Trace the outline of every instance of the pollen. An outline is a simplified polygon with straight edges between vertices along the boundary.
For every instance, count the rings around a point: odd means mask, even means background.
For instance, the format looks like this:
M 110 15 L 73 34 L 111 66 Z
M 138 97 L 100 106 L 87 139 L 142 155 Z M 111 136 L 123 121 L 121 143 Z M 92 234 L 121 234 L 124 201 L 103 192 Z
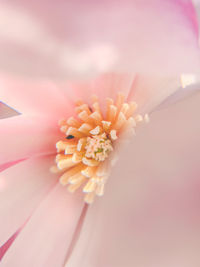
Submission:
M 147 114 L 143 116 L 137 113 L 137 104 L 134 102 L 126 103 L 124 94 L 118 93 L 116 99 L 106 98 L 106 112 L 102 110 L 97 96 L 92 96 L 91 103 L 89 104 L 85 103 L 81 100 L 76 101 L 76 107 L 75 108 L 76 116 L 60 120 L 59 122 L 60 130 L 63 134 L 63 139 L 58 141 L 56 144 L 57 154 L 55 161 L 56 165 L 51 167 L 51 172 L 60 174 L 59 180 L 62 185 L 67 187 L 68 191 L 72 193 L 78 190 L 82 191 L 84 195 L 84 201 L 89 204 L 93 203 L 95 196 L 103 196 L 106 182 L 107 182 L 110 172 L 111 167 L 115 161 L 117 152 L 116 148 L 122 139 L 128 138 L 135 133 L 135 128 L 142 122 L 148 122 L 149 118 Z

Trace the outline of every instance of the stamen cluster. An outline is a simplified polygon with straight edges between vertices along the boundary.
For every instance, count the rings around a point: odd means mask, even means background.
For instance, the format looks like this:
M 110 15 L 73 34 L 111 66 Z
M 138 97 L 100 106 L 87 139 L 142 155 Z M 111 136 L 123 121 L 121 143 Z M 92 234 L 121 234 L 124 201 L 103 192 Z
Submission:
M 116 142 L 126 134 L 134 133 L 134 129 L 139 122 L 143 121 L 143 116 L 136 114 L 137 105 L 135 102 L 125 103 L 123 94 L 119 93 L 115 102 L 110 98 L 106 98 L 107 107 L 106 114 L 103 114 L 97 96 L 92 96 L 92 105 L 90 106 L 82 101 L 81 100 L 76 102 L 76 108 L 77 118 L 71 117 L 67 119 L 63 119 L 59 123 L 61 131 L 64 133 L 63 140 L 58 141 L 56 144 L 57 151 L 56 162 L 56 166 L 51 167 L 51 171 L 57 173 L 61 173 L 60 182 L 63 185 L 67 185 L 68 191 L 73 192 L 82 187 L 85 194 L 84 202 L 92 203 L 94 199 L 95 195 L 100 196 L 104 195 L 104 188 L 110 171 L 110 167 L 114 158 L 115 152 Z M 145 115 L 144 119 L 148 121 L 148 116 Z

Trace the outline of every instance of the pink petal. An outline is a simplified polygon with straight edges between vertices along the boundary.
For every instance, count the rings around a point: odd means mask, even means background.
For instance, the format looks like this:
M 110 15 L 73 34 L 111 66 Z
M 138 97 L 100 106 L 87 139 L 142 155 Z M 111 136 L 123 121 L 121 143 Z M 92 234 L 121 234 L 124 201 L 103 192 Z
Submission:
M 14 161 L 5 163 L 1 165 L 0 166 L 0 172 L 1 172 L 14 165 L 24 160 L 25 159 L 21 159 L 21 160 Z
M 1 260 L 5 254 L 16 238 L 19 233 L 19 231 L 18 231 L 12 235 L 6 242 L 5 244 L 0 247 L 0 262 Z
M 122 266 L 163 267 L 179 266 L 190 267 L 199 265 L 199 241 L 200 219 L 199 210 L 200 200 L 199 196 L 200 172 L 199 164 L 200 150 L 200 141 L 199 106 L 200 96 L 198 95 L 173 106 L 169 108 L 152 114 L 150 125 L 137 131 L 137 135 L 125 152 L 116 166 L 107 184 L 105 195 L 102 199 L 97 200 L 91 208 L 86 219 L 80 240 L 69 263 L 69 267 L 75 267 L 79 266 L 86 267 L 90 266 L 94 267 L 109 266 L 121 267 Z
M 195 83 L 195 84 L 188 86 L 184 88 L 183 87 L 179 88 L 176 92 L 165 99 L 156 109 L 156 110 L 159 109 L 166 108 L 177 103 L 177 102 L 182 101 L 186 98 L 191 97 L 200 93 L 200 85 L 199 83 Z
M 3 266 L 27 266 L 31 267 L 40 266 L 49 266 L 47 267 L 63 266 L 64 260 L 71 241 L 73 233 L 76 227 L 83 205 L 82 198 L 78 195 L 74 195 L 67 192 L 66 188 L 58 184 L 57 186 L 42 203 L 15 241 L 4 257 L 2 262 Z
M 8 238 L 14 234 L 25 222 L 29 218 L 46 195 L 49 191 L 54 186 L 57 181 L 57 177 L 55 175 L 51 174 L 49 169 L 53 165 L 54 161 L 53 157 L 39 157 L 41 158 L 27 160 L 17 164 L 17 165 L 11 167 L 0 174 L 0 212 L 1 216 L 0 225 L 0 243 L 1 245 L 8 240 Z
M 39 76 L 47 74 L 68 77 L 81 77 L 101 72 L 117 70 L 162 73 L 187 72 L 198 71 L 199 67 L 198 24 L 194 8 L 190 0 L 148 0 L 123 1 L 83 1 L 79 0 L 71 1 L 30 1 L 14 0 L 11 4 L 2 3 L 5 25 L 11 26 L 7 32 L 3 26 L 1 30 L 3 54 L 1 64 L 9 70 L 26 73 Z M 46 65 L 47 71 L 43 72 Z M 12 59 L 9 58 L 12 51 Z M 42 64 L 43 68 L 39 69 Z
M 37 82 L 31 80 L 27 80 L 21 77 L 21 78 L 6 77 L 2 75 L 0 77 L 0 87 L 1 85 L 0 97 L 1 101 L 9 105 L 13 108 L 17 110 L 21 113 L 41 114 L 41 113 L 48 114 L 48 116 L 54 117 L 58 118 L 64 116 L 67 112 L 68 114 L 71 107 L 71 105 L 65 97 L 63 90 L 51 82 L 42 80 Z
M 82 81 L 78 83 L 79 82 L 69 82 L 64 86 L 69 89 L 66 93 L 68 94 L 68 99 L 71 99 L 73 103 L 74 102 L 80 99 L 90 104 L 92 95 L 97 95 L 100 101 L 101 107 L 105 110 L 106 98 L 111 98 L 115 100 L 119 92 L 124 94 L 125 98 L 126 99 L 127 99 L 130 93 L 133 84 L 135 80 L 135 75 L 133 74 L 121 74 L 107 73 L 101 75 L 94 79 L 90 79 L 84 82 Z
M 180 88 L 181 84 L 180 78 L 176 76 L 172 76 L 164 75 L 166 76 L 159 75 L 155 75 L 139 74 L 141 75 L 137 75 L 135 80 L 130 91 L 129 98 L 129 100 L 134 100 L 138 105 L 138 111 L 144 113 L 149 113 L 151 112 L 160 104 L 167 98 L 170 96 Z
M 21 159 L 40 154 L 55 153 L 55 143 L 59 140 L 60 134 L 59 129 L 57 126 L 57 122 L 52 120 L 51 118 L 41 117 L 33 117 L 29 116 L 19 115 L 11 118 L 0 120 L 0 130 L 1 128 L 0 137 L 0 164 Z

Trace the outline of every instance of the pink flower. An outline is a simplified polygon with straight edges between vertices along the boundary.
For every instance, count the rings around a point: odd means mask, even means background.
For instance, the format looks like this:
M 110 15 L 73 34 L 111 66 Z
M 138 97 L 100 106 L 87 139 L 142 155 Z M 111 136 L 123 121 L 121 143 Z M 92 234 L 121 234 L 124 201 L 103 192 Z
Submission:
M 179 178 L 184 174 L 184 190 L 188 193 L 187 189 L 188 181 L 185 177 L 189 170 L 197 166 L 193 162 L 188 163 L 187 150 L 189 146 L 182 146 L 193 138 L 195 129 L 190 116 L 195 107 L 195 99 L 191 100 L 191 114 L 184 113 L 187 122 L 191 126 L 192 132 L 185 130 L 185 124 L 181 125 L 183 130 L 176 128 L 177 120 L 183 117 L 173 118 L 180 111 L 186 111 L 187 103 L 152 115 L 153 120 L 149 127 L 139 129 L 140 133 L 118 162 L 109 180 L 104 197 L 96 201 L 90 208 L 79 243 L 74 247 L 87 211 L 87 206 L 83 201 L 83 192 L 69 194 L 64 186 L 60 185 L 59 180 L 60 175 L 50 173 L 49 169 L 53 164 L 56 152 L 55 144 L 64 137 L 58 126 L 58 121 L 63 118 L 67 119 L 74 115 L 76 101 L 81 99 L 88 104 L 92 93 L 98 96 L 103 112 L 105 112 L 105 99 L 109 97 L 115 100 L 118 92 L 124 93 L 126 102 L 135 101 L 138 106 L 138 113 L 143 115 L 153 110 L 180 87 L 182 91 L 184 76 L 180 79 L 179 73 L 196 71 L 199 64 L 199 52 L 197 48 L 197 29 L 194 12 L 190 1 L 154 1 L 147 2 L 141 1 L 127 1 L 126 7 L 120 2 L 85 2 L 89 5 L 82 5 L 82 1 L 51 3 L 46 5 L 44 0 L 41 5 L 35 1 L 23 4 L 24 8 L 32 12 L 31 21 L 34 15 L 52 30 L 56 31 L 56 35 L 39 35 L 33 35 L 29 43 L 25 37 L 15 39 L 16 45 L 23 44 L 31 50 L 37 48 L 36 57 L 41 55 L 41 65 L 54 74 L 66 72 L 67 77 L 79 78 L 84 75 L 87 81 L 58 83 L 36 81 L 32 79 L 12 78 L 2 75 L 0 81 L 0 99 L 22 114 L 0 120 L 1 137 L 0 142 L 0 162 L 5 170 L 0 175 L 0 211 L 1 215 L 0 226 L 0 242 L 2 246 L 9 239 L 7 248 L 3 247 L 1 254 L 6 252 L 2 260 L 2 266 L 8 267 L 15 266 L 63 266 L 66 261 L 68 266 L 104 267 L 117 266 L 150 266 L 151 258 L 147 252 L 150 247 L 158 248 L 157 239 L 152 239 L 155 230 L 150 227 L 154 225 L 153 215 L 162 212 L 162 207 L 154 205 L 159 201 L 164 205 L 169 201 L 168 192 L 173 193 L 172 200 L 182 193 L 177 188 L 170 190 L 174 184 L 168 177 Z M 16 52 L 8 65 L 10 71 L 24 73 L 27 60 L 23 50 L 22 54 Z M 129 71 L 146 74 L 105 74 L 93 79 L 91 74 L 112 70 Z M 37 76 L 41 70 L 37 71 L 38 59 L 34 62 L 32 53 L 27 53 L 33 66 L 26 71 Z M 54 46 L 45 52 L 47 45 L 41 36 L 52 37 L 47 41 Z M 22 56 L 20 69 L 13 67 L 13 62 L 17 62 L 18 56 Z M 59 52 L 64 42 L 58 42 L 61 37 L 69 47 L 64 47 L 64 52 Z M 65 28 L 61 22 L 69 18 L 70 24 Z M 8 45 L 12 36 L 6 35 L 5 40 Z M 195 186 L 195 178 L 191 186 L 196 195 Z M 192 141 L 192 152 L 198 142 Z M 186 162 L 187 169 L 178 166 Z M 183 208 L 183 203 L 178 203 L 176 207 Z M 146 263 L 141 252 L 145 250 Z M 104 12 L 105 7 L 113 12 Z M 53 11 L 55 20 L 50 19 Z M 9 55 L 9 49 L 3 49 Z M 55 69 L 51 67 L 55 60 Z M 155 243 L 147 244 L 151 239 Z M 139 255 L 132 255 L 135 250 Z M 170 125 L 175 128 L 169 131 Z M 173 166 L 176 160 L 175 173 Z M 172 242 L 166 245 L 167 250 Z M 191 213 L 195 221 L 195 213 Z M 149 239 L 145 235 L 147 231 L 149 235 Z M 69 261 L 72 250 L 74 253 Z M 176 34 L 170 34 L 173 29 Z M 143 212 L 149 210 L 149 215 Z M 73 12 L 76 9 L 76 18 Z M 137 237 L 143 235 L 144 239 Z M 49 56 L 53 50 L 53 56 Z M 195 202 L 191 200 L 191 206 Z
M 88 83 L 84 85 L 85 90 L 79 86 L 75 86 L 72 91 L 70 85 L 66 85 L 66 89 L 61 87 L 55 87 L 49 83 L 32 84 L 16 80 L 12 81 L 1 78 L 1 98 L 24 113 L 24 114 L 1 120 L 1 163 L 26 159 L 1 173 L 1 192 L 0 196 L 1 210 L 1 240 L 2 244 L 20 228 L 24 227 L 2 260 L 6 267 L 15 264 L 25 266 L 33 264 L 40 266 L 61 266 L 71 242 L 80 215 L 84 205 L 83 199 L 83 193 L 69 194 L 64 186 L 59 184 L 59 175 L 51 174 L 49 170 L 53 163 L 56 151 L 55 144 L 64 135 L 59 130 L 57 123 L 60 118 L 71 116 L 74 110 L 72 99 L 77 100 L 77 95 L 86 99 L 94 92 L 101 96 L 100 101 L 107 97 L 115 97 L 116 89 L 124 93 L 126 97 L 129 96 L 140 104 L 140 108 L 148 110 L 162 101 L 168 95 L 175 91 L 177 87 L 177 81 L 173 79 L 174 86 L 166 88 L 164 96 L 157 78 L 155 82 L 138 77 L 119 75 L 104 75 L 93 83 L 93 87 Z M 128 173 L 123 171 L 120 176 L 115 172 L 109 183 L 112 189 L 105 198 L 111 204 L 103 202 L 102 211 L 113 205 L 123 205 L 128 201 L 124 195 L 127 185 L 133 183 L 135 178 L 141 176 L 136 167 L 137 172 L 127 180 Z M 135 157 L 133 166 L 137 167 L 139 155 L 135 154 L 134 149 L 128 152 L 130 156 L 124 157 L 125 163 L 129 157 Z M 90 212 L 92 217 L 101 208 L 101 200 L 97 201 Z M 148 82 L 148 98 L 146 87 L 141 88 L 144 82 Z M 123 167 L 123 157 L 118 164 Z M 119 218 L 123 217 L 124 212 L 120 211 Z M 133 200 L 137 195 L 134 188 Z M 104 215 L 98 219 L 103 221 Z M 144 169 L 140 167 L 142 175 Z M 117 200 L 116 191 L 120 199 Z M 139 149 L 144 149 L 142 144 Z M 31 247 L 30 251 L 27 245 Z

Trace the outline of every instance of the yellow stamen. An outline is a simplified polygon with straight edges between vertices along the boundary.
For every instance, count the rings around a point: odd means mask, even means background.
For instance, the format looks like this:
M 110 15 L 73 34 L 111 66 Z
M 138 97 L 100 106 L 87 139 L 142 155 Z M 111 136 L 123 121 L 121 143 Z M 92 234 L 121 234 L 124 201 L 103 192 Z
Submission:
M 85 176 L 85 177 L 90 178 L 95 175 L 97 168 L 98 167 L 86 167 L 85 169 L 80 172 Z
M 119 114 L 113 127 L 117 132 L 120 128 L 122 128 L 126 121 L 126 119 L 125 115 L 121 112 L 119 112 Z
M 117 95 L 116 106 L 119 112 L 119 110 L 120 110 L 123 103 L 124 103 L 124 99 L 125 97 L 122 93 L 118 93 Z
M 76 166 L 65 172 L 60 178 L 60 183 L 64 185 L 66 185 L 68 182 L 69 178 L 77 174 L 78 173 L 79 173 L 83 170 L 84 166 L 85 165 L 81 163 Z
M 96 195 L 99 196 L 103 196 L 104 192 L 104 190 L 105 184 L 103 183 L 99 184 L 98 183 L 96 190 Z
M 96 185 L 96 181 L 93 177 L 92 179 L 90 179 L 83 189 L 84 194 L 85 193 L 89 193 L 95 191 L 97 184 Z
M 81 124 L 79 121 L 72 117 L 70 117 L 67 121 L 67 123 L 68 125 L 73 127 L 78 128 L 82 125 Z
M 107 117 L 107 121 L 110 121 L 112 124 L 114 122 L 116 117 L 117 111 L 117 107 L 113 105 L 110 105 L 109 108 Z
M 77 114 L 77 117 L 71 117 L 67 119 L 63 119 L 59 121 L 60 129 L 63 133 L 63 140 L 58 141 L 56 144 L 57 151 L 56 162 L 56 166 L 51 166 L 51 172 L 56 173 L 61 173 L 60 182 L 63 186 L 67 186 L 69 192 L 74 192 L 81 187 L 85 195 L 84 199 L 86 203 L 90 204 L 94 201 L 95 195 L 100 196 L 104 195 L 105 184 L 110 173 L 110 169 L 117 157 L 117 155 L 113 150 L 117 149 L 118 140 L 127 135 L 134 132 L 134 130 L 139 123 L 143 121 L 148 122 L 149 120 L 148 114 L 145 114 L 144 117 L 136 113 L 137 105 L 135 102 L 125 103 L 125 99 L 124 94 L 118 93 L 115 103 L 110 97 L 106 99 L 107 108 L 105 117 L 101 109 L 98 98 L 97 96 L 92 96 L 92 107 L 89 106 L 81 100 L 77 101 L 75 110 Z
M 84 134 L 79 131 L 75 128 L 71 127 L 68 128 L 70 129 L 68 129 L 66 134 L 69 135 L 71 135 L 77 138 L 82 138 L 80 137 L 86 136 Z
M 92 204 L 94 200 L 95 196 L 95 192 L 90 193 L 86 194 L 86 195 L 84 199 L 84 201 L 88 204 Z
M 93 128 L 90 124 L 86 123 L 85 123 L 83 124 L 82 124 L 78 130 L 83 133 L 87 135 L 88 133 L 89 135 L 89 133 Z

